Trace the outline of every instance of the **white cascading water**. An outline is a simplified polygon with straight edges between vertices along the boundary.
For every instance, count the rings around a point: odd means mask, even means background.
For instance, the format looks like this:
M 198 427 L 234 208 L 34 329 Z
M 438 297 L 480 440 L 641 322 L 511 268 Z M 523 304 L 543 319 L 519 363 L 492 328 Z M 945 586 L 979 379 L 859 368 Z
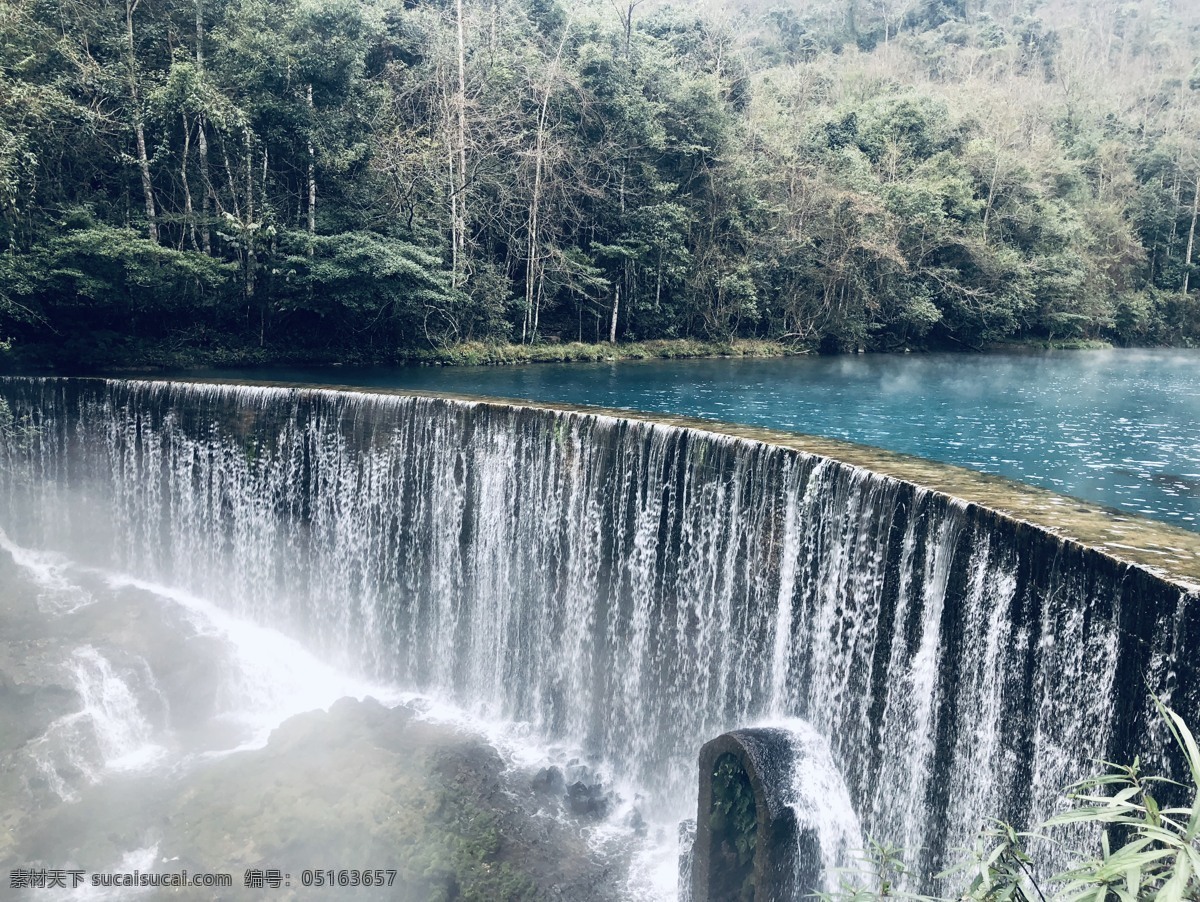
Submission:
M 108 659 L 91 646 L 82 646 L 73 653 L 76 688 L 83 703 L 82 714 L 89 722 L 105 768 L 116 770 L 128 770 L 144 766 L 164 753 L 162 747 L 151 740 L 155 730 L 133 689 L 113 668 Z M 143 665 L 141 675 L 145 690 L 158 694 L 149 670 Z
M 89 644 L 75 649 L 67 663 L 81 706 L 79 710 L 54 720 L 43 735 L 31 742 L 31 756 L 54 793 L 67 801 L 77 798 L 78 781 L 95 782 L 107 771 L 133 770 L 150 765 L 163 756 L 165 749 L 154 741 L 155 729 L 145 710 L 139 694 L 102 653 Z M 143 665 L 137 669 L 142 692 L 157 695 L 149 669 Z
M 316 658 L 302 644 L 270 627 L 235 617 L 211 601 L 174 588 L 121 574 L 100 572 L 108 587 L 141 590 L 182 609 L 198 635 L 219 638 L 232 652 L 232 666 L 222 673 L 222 683 L 217 688 L 219 716 L 233 723 L 243 738 L 235 750 L 264 746 L 272 730 L 289 717 L 316 708 L 327 708 L 339 698 L 371 696 L 384 702 L 396 700 L 396 691 L 349 676 Z
M 1139 679 L 1189 680 L 1174 648 L 1190 599 L 1176 589 L 1036 530 L 855 467 L 748 440 L 591 414 L 350 392 L 161 383 L 12 380 L 0 384 L 15 411 L 39 426 L 34 439 L 0 446 L 0 520 L 27 547 L 89 549 L 90 562 L 220 603 L 227 615 L 288 631 L 336 666 L 455 703 L 484 720 L 523 723 L 534 736 L 579 747 L 644 796 L 646 813 L 663 824 L 695 813 L 696 753 L 703 742 L 726 730 L 768 719 L 803 718 L 816 729 L 849 800 L 865 835 L 922 852 L 914 870 L 930 875 L 992 815 L 1028 824 L 1052 810 L 1062 788 L 1090 770 L 1092 758 L 1123 757 L 1128 739 L 1149 716 Z M 99 516 L 108 541 L 81 532 Z M 1137 605 L 1153 605 L 1153 616 L 1130 619 Z
M 92 595 L 65 576 L 65 572 L 70 566 L 70 561 L 62 555 L 52 552 L 37 551 L 19 546 L 12 542 L 4 531 L 0 528 L 0 550 L 9 554 L 17 565 L 30 573 L 39 588 L 38 601 L 40 609 L 48 613 L 60 615 L 70 614 L 94 602 Z
M 0 547 L 39 589 L 39 602 L 61 597 L 93 599 L 97 584 L 114 591 L 136 590 L 180 610 L 196 635 L 217 638 L 232 654 L 216 688 L 218 716 L 233 723 L 241 740 L 234 750 L 262 747 L 273 729 L 290 716 L 317 708 L 326 708 L 342 697 L 371 697 L 392 704 L 406 697 L 393 688 L 357 679 L 322 662 L 299 642 L 270 627 L 236 617 L 213 602 L 173 587 L 98 568 L 83 566 L 62 554 L 36 551 L 16 544 L 0 529 Z M 166 724 L 155 725 L 145 710 L 147 697 L 168 721 L 167 703 L 145 661 L 135 658 L 122 675 L 102 652 L 89 644 L 75 648 L 63 664 L 82 707 L 54 721 L 34 745 L 43 769 L 59 796 L 68 799 L 75 796 L 56 771 L 52 755 L 94 782 L 104 770 L 135 770 L 155 763 L 166 751 L 158 740 L 167 731 Z M 78 609 L 54 604 L 48 609 L 56 616 L 66 616 Z
M 788 731 L 795 760 L 792 785 L 789 794 L 799 830 L 814 832 L 819 841 L 824 892 L 835 893 L 843 880 L 849 885 L 865 885 L 865 878 L 861 871 L 861 854 L 867 843 L 847 788 L 825 738 L 808 722 L 797 718 L 764 724 Z

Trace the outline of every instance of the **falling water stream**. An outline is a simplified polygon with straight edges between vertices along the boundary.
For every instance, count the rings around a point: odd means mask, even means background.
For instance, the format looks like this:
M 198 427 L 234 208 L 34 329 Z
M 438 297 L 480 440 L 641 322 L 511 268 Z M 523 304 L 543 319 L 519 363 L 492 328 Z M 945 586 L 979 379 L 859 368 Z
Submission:
M 0 389 L 27 430 L 0 447 L 0 549 L 36 580 L 44 617 L 79 616 L 97 595 L 152 596 L 196 637 L 220 635 L 235 666 L 222 667 L 209 714 L 231 725 L 223 749 L 253 747 L 287 716 L 344 696 L 429 699 L 511 747 L 567 750 L 602 774 L 619 800 L 610 827 L 641 819 L 638 893 L 664 898 L 673 894 L 676 823 L 695 814 L 696 753 L 701 743 L 730 728 L 765 722 L 788 724 L 808 765 L 796 790 L 797 813 L 819 828 L 827 871 L 847 863 L 867 835 L 916 851 L 915 873 L 932 876 L 991 815 L 1027 824 L 1053 811 L 1062 788 L 1088 771 L 1094 758 L 1162 760 L 1162 748 L 1141 742 L 1152 717 L 1145 690 L 1168 693 L 1181 710 L 1200 711 L 1195 673 L 1179 653 L 1198 639 L 1195 596 L 1188 586 L 903 480 L 750 438 L 575 411 L 330 390 L 119 381 L 9 380 Z M 81 642 L 64 651 L 82 709 L 62 713 L 31 746 L 57 744 L 40 765 L 64 799 L 104 769 L 148 768 L 215 750 L 167 748 L 162 725 L 180 722 L 146 661 L 109 659 L 103 645 Z M 96 750 L 69 751 L 84 720 Z M 92 755 L 69 768 L 53 756 Z

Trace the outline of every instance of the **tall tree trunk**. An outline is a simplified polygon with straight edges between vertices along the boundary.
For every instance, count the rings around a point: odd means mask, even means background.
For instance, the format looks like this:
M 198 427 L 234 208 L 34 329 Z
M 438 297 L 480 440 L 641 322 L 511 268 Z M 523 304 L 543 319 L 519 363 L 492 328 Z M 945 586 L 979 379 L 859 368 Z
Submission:
M 244 129 L 244 136 L 246 160 L 246 190 L 245 194 L 246 216 L 246 224 L 249 225 L 253 222 L 255 214 L 254 201 L 253 166 L 253 137 L 250 129 L 248 125 Z
M 133 22 L 133 16 L 141 0 L 126 0 L 127 71 L 138 156 L 138 161 L 148 226 L 148 237 L 157 244 L 159 238 L 156 210 L 147 152 L 136 66 L 136 51 Z
M 1185 260 L 1185 274 L 1183 286 L 1183 294 L 1188 295 L 1190 288 L 1190 269 L 1192 264 L 1197 222 L 1200 211 L 1200 176 L 1198 176 L 1195 185 L 1191 220 Z
M 1182 202 L 1181 198 L 1182 182 L 1181 178 L 1183 163 L 1181 156 L 1176 162 L 1172 195 L 1175 209 L 1178 210 Z M 1172 248 L 1175 244 L 1178 236 L 1178 217 L 1173 215 L 1169 243 Z
M 534 317 L 533 307 L 535 294 L 541 277 L 541 260 L 539 259 L 538 234 L 539 223 L 538 218 L 541 201 L 541 133 L 538 135 L 538 160 L 534 163 L 533 196 L 529 203 L 529 245 L 526 264 L 526 319 Z M 521 329 L 521 344 L 526 343 L 526 330 Z M 533 333 L 527 337 L 531 343 L 537 335 Z
M 548 112 L 550 99 L 571 25 L 570 13 L 564 26 L 562 36 L 552 65 L 548 73 L 538 116 L 534 155 L 535 173 L 528 220 L 526 282 L 526 318 L 532 317 L 536 323 L 538 313 L 534 309 L 535 301 L 540 306 L 541 293 L 540 288 L 542 274 L 540 256 L 540 212 L 545 156 L 545 144 L 548 127 Z M 528 336 L 530 342 L 536 338 L 536 329 L 534 334 Z M 527 338 L 523 328 L 523 344 Z
M 531 334 L 534 339 L 538 336 L 540 321 L 540 307 L 542 302 L 544 283 L 539 282 L 538 287 L 538 294 L 535 300 L 532 325 L 532 330 Z
M 195 9 L 195 59 L 198 72 L 202 72 L 204 61 L 203 45 L 204 39 L 204 31 L 203 0 L 196 0 Z
M 235 218 L 240 222 L 241 220 L 241 213 L 234 178 L 234 171 L 223 139 L 221 145 L 222 156 L 227 179 L 227 184 Z
M 315 235 L 317 193 L 317 186 L 315 172 L 315 148 L 310 134 L 307 146 L 308 156 L 308 192 L 307 225 L 310 237 Z M 315 125 L 313 90 L 311 82 L 307 88 L 307 98 L 310 120 L 310 129 Z M 310 239 L 309 248 L 310 257 L 313 252 L 313 243 Z
M 445 140 L 447 184 L 448 190 L 451 236 L 451 267 L 452 285 L 458 285 L 460 239 L 458 233 L 460 222 L 458 208 L 459 198 L 457 188 L 457 181 L 452 121 L 452 105 L 445 88 L 443 87 L 443 102 L 446 119 Z
M 208 144 L 205 118 L 202 112 L 197 118 L 198 157 L 203 185 L 200 232 L 201 245 L 205 253 L 211 254 L 210 211 L 210 200 L 214 192 L 210 179 L 208 156 Z M 203 0 L 196 0 L 195 29 L 195 58 L 198 77 L 203 79 L 204 67 L 204 33 Z
M 468 213 L 467 213 L 466 190 L 468 177 L 466 149 L 465 82 L 465 38 L 463 4 L 462 0 L 456 0 L 457 56 L 458 83 L 456 101 L 458 150 L 458 174 L 457 183 L 458 202 L 456 207 L 459 220 L 456 232 L 459 243 L 458 255 L 465 268 L 465 250 Z
M 201 245 L 205 253 L 211 254 L 212 248 L 210 226 L 210 200 L 215 193 L 210 178 L 208 155 L 208 144 L 205 118 L 202 114 L 197 119 L 198 145 L 198 154 L 201 176 L 203 183 L 200 236 L 201 240 Z
M 616 287 L 610 327 L 609 342 L 615 345 L 616 341 L 618 318 L 620 305 L 621 285 L 619 279 Z
M 982 222 L 982 239 L 984 246 L 987 246 L 988 240 L 988 231 L 990 218 L 994 203 L 995 192 L 1000 165 L 999 151 L 997 151 L 992 177 L 990 182 L 988 196 Z
M 499 13 L 497 0 L 493 0 L 490 6 L 489 48 L 489 65 L 494 65 L 495 55 L 497 47 L 497 22 Z
M 183 189 L 185 202 L 185 219 L 193 250 L 199 250 L 193 202 L 187 172 L 190 153 L 190 126 L 188 122 L 186 113 L 181 113 L 184 141 L 180 169 L 181 184 Z M 182 246 L 183 237 L 181 234 L 180 245 Z
M 260 207 L 265 213 L 269 208 L 268 193 L 269 163 L 269 149 L 264 141 L 262 152 L 262 161 L 260 185 L 259 184 Z
M 253 174 L 254 170 L 253 155 L 253 135 L 248 125 L 244 130 L 246 169 L 245 218 L 243 226 L 245 249 L 245 292 L 248 303 L 248 319 L 251 312 L 249 303 L 255 294 L 257 262 L 255 246 L 255 215 Z
M 635 11 L 646 0 L 628 0 L 626 7 L 624 11 L 617 7 L 618 14 L 622 20 L 622 24 L 624 32 L 624 54 L 628 60 L 631 48 L 632 30 Z

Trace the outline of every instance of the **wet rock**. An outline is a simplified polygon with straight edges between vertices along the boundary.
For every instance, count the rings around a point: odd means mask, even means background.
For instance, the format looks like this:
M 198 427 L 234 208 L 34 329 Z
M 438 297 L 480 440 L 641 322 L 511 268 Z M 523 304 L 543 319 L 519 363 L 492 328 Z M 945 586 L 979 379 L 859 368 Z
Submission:
M 639 809 L 634 809 L 625 817 L 624 821 L 625 825 L 633 831 L 636 836 L 643 837 L 648 833 L 648 826 Z
M 551 766 L 538 771 L 531 781 L 530 786 L 534 792 L 550 801 L 554 809 L 588 821 L 600 820 L 608 816 L 615 807 L 616 799 L 599 774 L 576 758 L 569 761 L 564 768 Z M 641 820 L 635 811 L 631 816 Z M 638 826 L 627 822 L 627 826 Z
M 550 771 L 514 776 L 495 750 L 476 737 L 420 720 L 406 708 L 389 709 L 374 701 L 341 700 L 329 710 L 294 716 L 275 731 L 265 749 L 231 756 L 198 772 L 170 807 L 162 853 L 193 869 L 217 870 L 217 863 L 239 875 L 247 868 L 278 868 L 292 875 L 292 888 L 272 892 L 273 899 L 310 898 L 298 884 L 303 869 L 395 869 L 397 881 L 387 898 L 407 902 L 434 898 L 561 899 L 577 902 L 614 902 L 624 881 L 625 861 L 598 861 L 579 822 L 546 816 L 533 785 L 552 786 L 556 778 Z
M 593 769 L 577 761 L 573 761 L 568 765 L 565 776 L 568 783 L 566 795 L 568 808 L 572 813 L 578 816 L 600 819 L 607 816 L 615 800 L 601 778 Z
M 78 696 L 73 688 L 59 683 L 41 684 L 16 683 L 7 673 L 0 672 L 0 709 L 3 713 L 4 729 L 0 730 L 0 750 L 7 751 L 21 747 L 42 733 L 48 723 L 78 708 Z
M 551 766 L 540 771 L 536 774 L 532 782 L 532 786 L 535 791 L 557 797 L 565 795 L 566 791 L 566 783 L 562 770 L 555 766 Z
M 603 818 L 608 810 L 608 802 L 602 786 L 586 784 L 582 781 L 577 781 L 569 786 L 567 790 L 567 798 L 571 812 L 577 815 Z

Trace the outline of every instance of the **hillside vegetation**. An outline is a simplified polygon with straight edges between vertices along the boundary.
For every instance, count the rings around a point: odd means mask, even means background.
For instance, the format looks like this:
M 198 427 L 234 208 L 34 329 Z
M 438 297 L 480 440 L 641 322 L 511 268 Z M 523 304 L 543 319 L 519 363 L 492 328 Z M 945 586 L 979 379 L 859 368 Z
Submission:
M 1189 344 L 1200 338 L 1200 249 L 1195 248 L 1200 192 L 1200 10 L 1185 0 L 852 0 L 724 6 L 627 0 L 0 0 L 0 334 L 11 358 L 92 363 L 302 359 L 382 360 L 440 353 L 461 345 L 628 342 L 681 338 L 722 345 L 751 338 L 800 349 L 978 348 L 1003 340 L 1105 340 L 1128 344 Z

